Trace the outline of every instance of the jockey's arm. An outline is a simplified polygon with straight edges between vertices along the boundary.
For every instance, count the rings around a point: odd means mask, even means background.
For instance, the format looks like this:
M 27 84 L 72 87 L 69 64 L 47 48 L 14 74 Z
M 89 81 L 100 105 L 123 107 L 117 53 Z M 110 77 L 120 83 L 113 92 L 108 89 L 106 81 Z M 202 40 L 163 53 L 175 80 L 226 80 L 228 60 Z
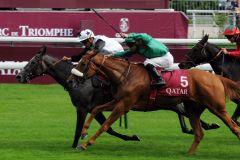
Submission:
M 97 53 L 101 51 L 105 45 L 105 41 L 104 41 L 100 39 L 98 39 L 95 44 L 94 48 L 94 52 Z
M 74 55 L 70 57 L 72 62 L 78 62 L 82 57 L 89 49 L 88 48 L 84 48 L 84 49 L 80 54 L 76 55 Z
M 236 51 L 227 52 L 227 55 L 230 55 L 236 57 L 240 57 L 240 51 L 236 50 Z
M 112 57 L 128 57 L 134 54 L 134 53 L 129 50 L 124 51 L 120 52 L 119 52 L 112 54 Z

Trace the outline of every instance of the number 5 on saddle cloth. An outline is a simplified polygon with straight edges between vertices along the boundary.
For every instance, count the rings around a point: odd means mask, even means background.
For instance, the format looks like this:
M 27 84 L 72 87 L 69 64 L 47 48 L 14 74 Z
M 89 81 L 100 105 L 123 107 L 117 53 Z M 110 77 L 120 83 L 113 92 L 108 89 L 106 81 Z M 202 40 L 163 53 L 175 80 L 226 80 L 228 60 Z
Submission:
M 162 77 L 165 81 L 166 83 L 167 84 L 162 87 L 158 88 L 152 88 L 150 94 L 149 93 L 149 98 L 148 107 L 154 106 L 156 97 L 161 95 L 162 96 L 168 96 L 172 97 L 183 96 L 187 96 L 189 91 L 189 87 L 187 71 L 185 70 L 174 70 L 172 71 L 162 71 Z M 160 70 L 162 69 L 157 69 Z

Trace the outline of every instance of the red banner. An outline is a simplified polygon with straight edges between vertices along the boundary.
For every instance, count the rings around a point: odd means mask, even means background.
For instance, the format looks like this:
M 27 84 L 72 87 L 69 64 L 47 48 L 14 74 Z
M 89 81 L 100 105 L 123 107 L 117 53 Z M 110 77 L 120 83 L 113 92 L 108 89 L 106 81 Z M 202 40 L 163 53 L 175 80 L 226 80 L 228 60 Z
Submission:
M 92 29 L 97 36 L 102 34 L 112 38 L 116 37 L 116 32 L 93 12 L 19 12 L 15 12 L 0 12 L 0 36 L 13 36 L 36 37 L 75 37 L 78 31 L 87 28 Z M 128 12 L 99 12 L 100 15 L 105 18 L 108 23 L 115 27 L 120 32 L 126 32 L 147 33 L 156 38 L 187 38 L 188 24 L 188 20 L 182 12 L 156 12 L 150 11 L 142 12 L 130 11 Z M 11 44 L 1 43 L 0 46 L 1 52 L 0 57 L 0 61 L 27 61 L 37 53 L 40 47 L 39 45 L 37 46 L 22 44 L 21 43 Z M 57 45 L 50 47 L 49 52 L 50 53 L 60 58 L 65 55 L 70 56 L 79 53 L 81 49 L 75 46 L 66 47 Z M 16 82 L 14 75 L 16 72 L 13 70 L 2 70 L 0 73 L 0 82 Z M 172 51 L 177 63 L 178 59 L 173 51 Z
M 156 9 L 163 8 L 169 8 L 169 0 L 137 0 L 139 1 L 133 0 L 0 0 L 0 8 L 114 8 L 131 9 L 129 8 L 136 9 L 151 9 L 158 8 Z
M 76 36 L 76 32 L 82 29 L 89 28 L 93 30 L 97 34 L 104 34 L 110 37 L 115 37 L 115 31 L 109 27 L 106 23 L 93 12 L 0 12 L 0 36 L 13 36 L 46 37 L 71 37 Z M 138 33 L 146 32 L 154 37 L 161 38 L 186 38 L 188 29 L 188 20 L 185 15 L 181 12 L 155 12 L 151 11 L 143 12 L 136 12 L 133 11 L 129 12 L 99 12 L 100 15 L 120 32 L 140 32 Z

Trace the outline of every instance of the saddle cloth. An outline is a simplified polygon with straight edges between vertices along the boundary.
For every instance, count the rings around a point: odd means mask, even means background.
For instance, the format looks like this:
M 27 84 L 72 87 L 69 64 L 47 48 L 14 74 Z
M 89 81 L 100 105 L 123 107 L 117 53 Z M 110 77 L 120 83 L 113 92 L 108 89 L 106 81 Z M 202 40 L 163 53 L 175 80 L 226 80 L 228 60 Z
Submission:
M 153 105 L 157 96 L 168 96 L 172 97 L 181 96 L 187 96 L 189 91 L 189 87 L 187 70 L 175 70 L 171 71 L 166 71 L 168 72 L 163 71 L 162 74 L 162 78 L 165 80 L 166 84 L 165 86 L 158 88 L 152 88 L 150 93 L 149 96 L 149 101 L 148 105 Z M 158 70 L 160 70 L 159 68 Z M 154 83 L 153 81 L 152 83 Z

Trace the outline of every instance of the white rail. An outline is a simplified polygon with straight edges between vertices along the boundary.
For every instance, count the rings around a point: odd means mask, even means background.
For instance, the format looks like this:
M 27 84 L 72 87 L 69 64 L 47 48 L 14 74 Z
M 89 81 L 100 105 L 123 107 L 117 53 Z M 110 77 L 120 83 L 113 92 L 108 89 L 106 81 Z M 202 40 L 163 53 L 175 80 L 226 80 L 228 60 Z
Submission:
M 79 42 L 78 38 L 74 38 L 58 37 L 0 37 L 0 44 L 1 42 L 4 43 L 79 43 Z M 201 40 L 199 39 L 171 39 L 159 38 L 155 38 L 159 41 L 166 44 L 195 44 Z M 209 39 L 209 42 L 215 44 L 230 44 L 230 42 L 226 39 Z M 113 38 L 115 39 L 121 43 L 123 42 L 123 39 L 121 38 Z
M 21 62 L 7 61 L 0 61 L 0 70 L 3 69 L 21 69 L 29 62 L 25 61 Z M 212 71 L 212 69 L 210 65 L 208 64 L 202 64 L 204 65 L 200 65 L 196 67 L 196 68 L 209 71 Z M 174 64 L 171 68 L 167 68 L 166 70 L 170 70 L 179 69 L 178 64 L 179 63 L 174 63 Z

